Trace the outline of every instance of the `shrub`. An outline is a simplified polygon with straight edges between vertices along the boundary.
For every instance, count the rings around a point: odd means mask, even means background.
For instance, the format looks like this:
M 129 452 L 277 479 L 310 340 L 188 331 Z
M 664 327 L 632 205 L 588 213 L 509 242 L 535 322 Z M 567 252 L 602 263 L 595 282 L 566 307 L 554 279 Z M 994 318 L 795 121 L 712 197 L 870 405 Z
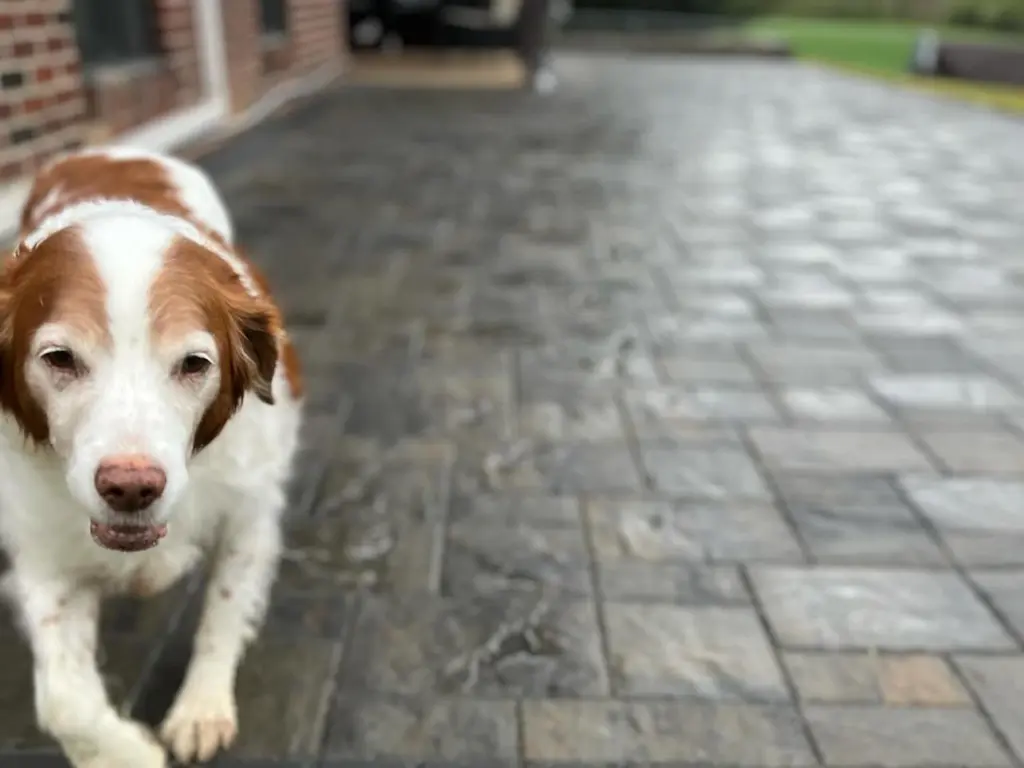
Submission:
M 1024 31 L 1024 4 L 1019 0 L 957 0 L 950 11 L 948 21 L 952 24 L 1004 31 Z

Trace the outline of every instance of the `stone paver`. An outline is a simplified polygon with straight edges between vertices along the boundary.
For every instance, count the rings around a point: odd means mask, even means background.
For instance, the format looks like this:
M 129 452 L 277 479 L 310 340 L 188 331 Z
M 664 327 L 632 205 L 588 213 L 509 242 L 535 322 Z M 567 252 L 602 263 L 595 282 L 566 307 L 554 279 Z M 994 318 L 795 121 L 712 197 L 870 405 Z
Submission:
M 237 747 L 216 765 L 256 768 L 711 766 L 988 767 L 1024 762 L 1024 423 L 1023 123 L 1008 118 L 791 63 L 562 57 L 562 89 L 551 95 L 340 88 L 242 135 L 203 159 L 232 206 L 242 238 L 278 290 L 307 367 L 311 416 L 293 490 L 286 552 L 265 629 L 243 665 L 238 684 L 242 733 Z M 148 722 L 157 722 L 172 699 L 188 658 L 200 593 L 193 581 L 148 604 L 119 601 L 104 613 L 103 662 L 113 697 Z M 31 668 L 24 644 L 6 620 L 0 623 L 0 768 L 63 766 L 33 725 Z

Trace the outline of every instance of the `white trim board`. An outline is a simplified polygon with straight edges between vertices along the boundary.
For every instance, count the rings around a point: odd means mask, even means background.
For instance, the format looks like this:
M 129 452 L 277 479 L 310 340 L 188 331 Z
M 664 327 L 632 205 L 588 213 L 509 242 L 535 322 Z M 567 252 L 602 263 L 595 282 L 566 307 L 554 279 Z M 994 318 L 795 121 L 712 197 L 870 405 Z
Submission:
M 241 113 L 228 119 L 226 129 L 228 135 L 242 131 L 260 122 L 288 103 L 323 89 L 342 73 L 342 68 L 337 62 L 330 62 L 304 75 L 286 80 L 271 88 L 258 100 Z
M 199 63 L 202 74 L 202 84 L 208 99 L 222 101 L 227 111 L 230 101 L 230 91 L 229 68 L 225 43 L 226 35 L 222 13 L 222 3 L 218 0 L 193 0 L 193 15 L 198 21 L 197 36 L 198 40 L 197 51 Z

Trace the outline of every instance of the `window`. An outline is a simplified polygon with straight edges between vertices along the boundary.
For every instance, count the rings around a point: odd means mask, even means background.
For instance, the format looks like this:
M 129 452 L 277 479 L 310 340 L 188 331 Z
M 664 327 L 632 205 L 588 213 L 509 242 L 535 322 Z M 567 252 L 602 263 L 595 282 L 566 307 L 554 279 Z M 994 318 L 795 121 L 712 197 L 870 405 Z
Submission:
M 150 0 L 73 0 L 73 19 L 84 66 L 88 67 L 151 58 L 161 54 L 160 36 L 157 22 L 155 4 Z
M 282 35 L 287 33 L 287 17 L 286 0 L 260 0 L 260 9 L 261 27 L 263 35 Z

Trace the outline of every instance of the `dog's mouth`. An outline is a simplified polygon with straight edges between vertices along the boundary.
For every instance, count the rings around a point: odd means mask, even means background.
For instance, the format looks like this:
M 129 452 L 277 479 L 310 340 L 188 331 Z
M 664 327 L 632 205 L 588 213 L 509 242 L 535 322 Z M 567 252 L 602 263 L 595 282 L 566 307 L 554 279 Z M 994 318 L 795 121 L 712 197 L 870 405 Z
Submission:
M 128 524 L 108 524 L 91 521 L 90 526 L 90 532 L 94 541 L 102 547 L 112 550 L 124 552 L 137 552 L 153 548 L 167 535 L 167 524 L 138 525 Z

